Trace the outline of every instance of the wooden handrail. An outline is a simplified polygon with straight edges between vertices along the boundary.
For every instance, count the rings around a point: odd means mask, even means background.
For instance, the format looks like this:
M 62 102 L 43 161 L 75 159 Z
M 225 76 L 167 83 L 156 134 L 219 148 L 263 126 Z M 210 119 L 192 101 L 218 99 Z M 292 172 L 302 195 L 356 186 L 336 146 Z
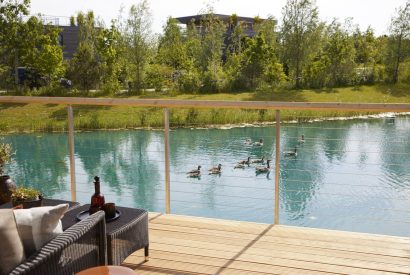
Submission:
M 410 112 L 410 104 L 404 103 L 337 103 L 315 102 L 286 102 L 264 101 L 231 101 L 197 100 L 152 99 L 123 99 L 101 98 L 62 97 L 42 97 L 20 96 L 0 96 L 0 103 L 27 103 L 50 104 L 79 105 L 121 106 L 150 107 L 175 108 L 218 108 L 241 109 L 263 109 L 286 110 L 319 110 L 357 111 L 392 112 Z

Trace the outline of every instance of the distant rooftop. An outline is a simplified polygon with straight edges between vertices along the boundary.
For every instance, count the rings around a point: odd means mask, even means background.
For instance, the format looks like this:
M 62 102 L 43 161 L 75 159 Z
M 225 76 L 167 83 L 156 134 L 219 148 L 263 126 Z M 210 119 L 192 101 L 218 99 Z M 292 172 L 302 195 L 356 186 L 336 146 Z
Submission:
M 27 20 L 28 19 L 32 16 L 36 16 L 37 17 L 42 21 L 44 25 L 50 24 L 54 26 L 70 26 L 70 17 L 64 16 L 42 15 L 44 14 L 32 14 L 28 16 L 23 16 L 23 20 Z
M 199 22 L 203 16 L 211 15 L 209 14 L 200 14 L 198 15 L 189 16 L 174 18 L 177 20 L 181 23 L 184 24 L 188 24 L 192 22 L 192 21 L 197 22 Z M 255 18 L 247 17 L 237 16 L 238 21 L 241 22 L 255 23 Z M 225 22 L 228 22 L 230 19 L 232 15 L 214 14 L 212 15 L 214 16 Z M 265 19 L 260 19 L 263 20 Z

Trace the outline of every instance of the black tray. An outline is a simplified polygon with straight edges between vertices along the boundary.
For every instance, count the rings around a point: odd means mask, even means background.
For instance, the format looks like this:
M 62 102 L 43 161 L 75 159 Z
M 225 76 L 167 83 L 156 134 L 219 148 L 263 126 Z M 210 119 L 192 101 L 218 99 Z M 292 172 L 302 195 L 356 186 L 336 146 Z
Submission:
M 82 211 L 76 215 L 76 219 L 79 221 L 80 221 L 90 216 L 89 210 L 84 210 L 86 211 Z M 116 208 L 116 212 L 114 217 L 112 218 L 106 219 L 106 221 L 107 223 L 118 219 L 121 215 L 121 212 L 117 209 Z

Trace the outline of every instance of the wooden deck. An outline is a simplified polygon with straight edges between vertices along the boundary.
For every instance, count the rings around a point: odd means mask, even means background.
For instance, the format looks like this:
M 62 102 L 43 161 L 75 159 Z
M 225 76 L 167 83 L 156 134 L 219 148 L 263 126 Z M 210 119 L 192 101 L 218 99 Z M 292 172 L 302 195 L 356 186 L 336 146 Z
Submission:
M 151 213 L 150 218 L 150 260 L 144 263 L 143 250 L 137 251 L 125 260 L 123 265 L 136 269 L 137 275 L 152 274 L 292 274 L 410 274 L 410 238 L 394 237 L 387 236 L 285 226 L 277 226 L 262 224 L 160 214 Z

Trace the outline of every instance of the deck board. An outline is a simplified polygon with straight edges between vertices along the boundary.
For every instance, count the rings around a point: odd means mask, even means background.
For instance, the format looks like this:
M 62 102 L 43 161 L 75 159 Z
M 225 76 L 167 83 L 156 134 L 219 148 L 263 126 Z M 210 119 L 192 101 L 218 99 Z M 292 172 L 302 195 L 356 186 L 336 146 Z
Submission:
M 150 236 L 150 260 L 145 263 L 143 254 L 141 250 L 134 253 L 125 260 L 123 264 L 132 268 L 139 274 L 179 274 L 183 275 L 200 274 L 333 274 L 410 274 L 410 238 L 388 236 L 286 226 L 221 220 L 173 215 L 166 215 L 155 213 L 150 213 L 149 232 Z

